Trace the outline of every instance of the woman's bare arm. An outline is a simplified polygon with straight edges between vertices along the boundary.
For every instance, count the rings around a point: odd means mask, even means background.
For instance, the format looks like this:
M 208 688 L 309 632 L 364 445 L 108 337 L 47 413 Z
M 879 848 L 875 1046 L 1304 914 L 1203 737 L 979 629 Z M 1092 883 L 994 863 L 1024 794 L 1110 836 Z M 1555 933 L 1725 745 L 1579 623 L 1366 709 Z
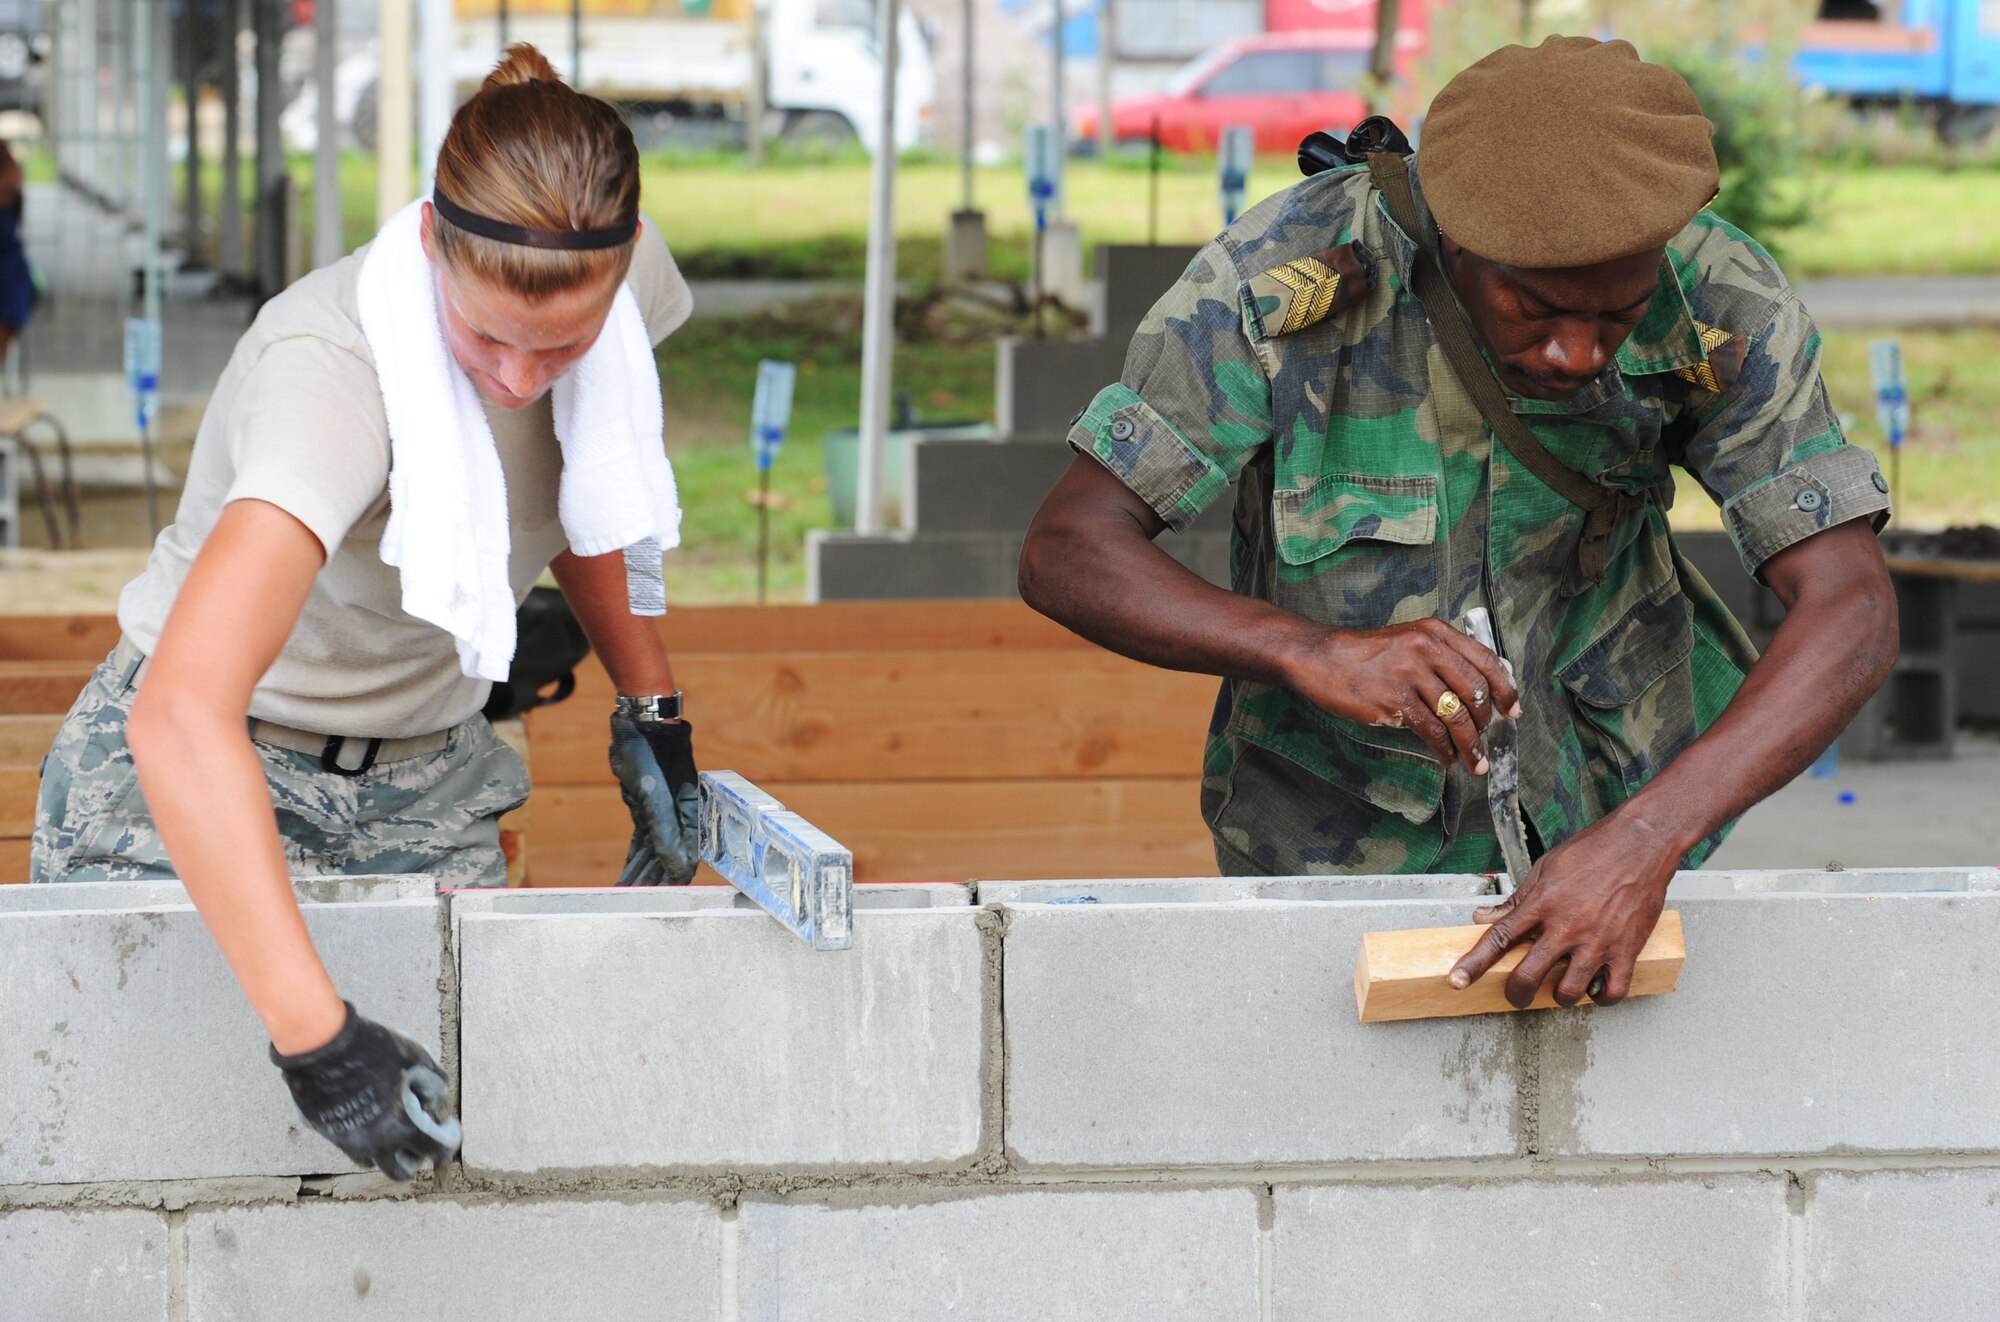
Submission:
M 283 649 L 325 557 L 317 537 L 293 516 L 265 501 L 241 500 L 228 504 L 191 568 L 140 685 L 127 732 L 145 800 L 176 870 L 275 1046 L 286 1055 L 308 1051 L 331 1040 L 345 1021 L 345 1009 L 308 935 L 292 886 L 263 766 L 248 734 L 247 715 L 254 687 Z

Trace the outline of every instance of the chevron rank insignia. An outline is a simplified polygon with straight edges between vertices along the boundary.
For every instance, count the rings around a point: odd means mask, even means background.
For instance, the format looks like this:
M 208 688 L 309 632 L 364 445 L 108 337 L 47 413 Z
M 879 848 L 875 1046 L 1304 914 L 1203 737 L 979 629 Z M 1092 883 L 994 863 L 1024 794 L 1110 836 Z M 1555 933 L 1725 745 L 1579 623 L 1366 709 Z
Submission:
M 1718 394 L 1727 391 L 1738 378 L 1747 354 L 1748 342 L 1746 337 L 1696 322 L 1705 361 L 1674 370 L 1674 374 L 1703 390 Z
M 1312 255 L 1300 257 L 1252 276 L 1245 284 L 1244 303 L 1251 339 L 1260 340 L 1290 335 L 1312 326 L 1363 301 L 1374 286 L 1374 265 L 1357 241 Z

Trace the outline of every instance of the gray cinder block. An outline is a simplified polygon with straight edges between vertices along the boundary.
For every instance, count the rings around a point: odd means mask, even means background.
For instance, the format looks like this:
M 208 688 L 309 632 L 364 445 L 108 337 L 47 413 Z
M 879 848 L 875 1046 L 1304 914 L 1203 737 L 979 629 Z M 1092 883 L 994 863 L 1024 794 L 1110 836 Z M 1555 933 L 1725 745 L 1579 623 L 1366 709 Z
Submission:
M 2000 1168 L 1913 1172 L 1823 1173 L 1812 1179 L 1807 1207 L 1807 1310 L 1814 1322 L 1873 1322 L 1881 1318 L 1988 1319 L 2000 1316 L 2000 1262 L 1992 1249 L 2000 1233 Z
M 1200 250 L 1193 245 L 1102 244 L 1096 250 L 1096 274 L 1103 288 L 1101 304 L 1093 329 L 1098 336 L 1122 344 L 1127 343 L 1152 307 L 1188 270 Z
M 945 1197 L 913 1195 L 874 1205 L 776 1202 L 746 1197 L 741 1207 L 741 1316 L 768 1322 L 875 1322 L 887 1318 L 1088 1319 L 1092 1322 L 1255 1322 L 1259 1315 L 1257 1213 L 1248 1189 L 1160 1189 L 1142 1191 L 1096 1190 L 1032 1191 Z
M 1516 1181 L 1466 1185 L 1430 1182 L 1392 1186 L 1278 1187 L 1275 1192 L 1273 1317 L 1280 1322 L 1326 1319 L 1423 1322 L 1452 1316 L 1504 1319 L 1603 1317 L 1627 1321 L 1781 1317 L 1786 1315 L 1788 1218 L 1783 1177 L 1713 1177 L 1682 1179 Z
M 2000 1005 L 1993 953 L 2000 944 L 2000 893 L 1902 894 L 1744 896 L 1675 902 L 1683 916 L 1688 954 L 1677 992 L 1605 1010 L 1557 1011 L 1541 1017 L 1541 1151 L 1551 1154 L 1724 1154 L 2000 1150 L 2000 1052 L 1993 1049 Z
M 66 898 L 86 907 L 95 896 L 93 883 L 29 888 L 20 908 L 0 911 L 0 1184 L 304 1175 L 355 1170 L 348 1159 L 304 1125 L 267 1053 L 269 1041 L 196 913 L 177 886 L 128 893 L 129 908 L 45 908 Z M 438 1050 L 443 939 L 437 903 L 424 881 L 413 898 L 312 903 L 313 888 L 303 888 L 307 926 L 338 987 L 362 1012 Z M 405 894 L 408 883 L 386 882 L 372 893 Z
M 710 1205 L 691 1202 L 576 1200 L 468 1204 L 428 1198 L 420 1201 L 321 1202 L 196 1212 L 188 1214 L 188 1322 L 255 1322 L 282 1317 L 342 1322 L 346 1319 L 586 1318 L 599 1322 L 720 1322 L 719 1213 Z
M 919 439 L 912 445 L 905 512 L 908 526 L 922 531 L 1023 533 L 1045 497 L 1077 455 L 1062 438 L 1034 441 Z
M 970 1160 L 981 1142 L 985 958 L 980 915 L 968 908 L 857 912 L 852 949 L 815 953 L 761 912 L 734 910 L 645 916 L 465 914 L 460 917 L 462 1107 L 469 1165 L 499 1171 L 650 1167 L 707 1170 L 944 1167 Z
M 1028 905 L 1010 909 L 1004 952 L 1008 1151 L 1020 1164 L 1038 1168 L 1191 1166 L 1484 1156 L 1517 1152 L 1517 1074 L 1511 1024 L 1504 1015 L 1377 1026 L 1358 1023 L 1351 974 L 1363 932 L 1467 923 L 1476 900 L 1454 902 L 1251 902 L 1148 905 Z
M 996 429 L 1001 436 L 1065 436 L 1073 420 L 1103 388 L 1120 380 L 1128 345 L 1126 341 L 1088 340 L 1041 340 L 1004 337 L 997 342 L 995 388 Z
M 975 883 L 980 904 L 1100 904 L 1212 903 L 1246 899 L 1327 901 L 1452 899 L 1495 895 L 1495 882 L 1478 874 L 1118 879 L 1062 881 L 1045 880 L 1023 881 L 982 880 Z
M 1750 869 L 1680 872 L 1673 881 L 1668 902 L 1676 905 L 1681 899 L 1793 893 L 1859 895 L 1988 892 L 2000 891 L 2000 867 L 1937 867 L 1933 868 Z
M 91 1322 L 162 1322 L 168 1315 L 168 1229 L 163 1214 L 134 1210 L 29 1210 L 0 1213 L 0 1317 L 35 1322 L 75 1319 Z
M 1009 598 L 1015 596 L 1022 537 L 1017 533 L 914 533 L 860 534 L 810 529 L 806 542 L 807 600 L 813 602 L 872 600 Z

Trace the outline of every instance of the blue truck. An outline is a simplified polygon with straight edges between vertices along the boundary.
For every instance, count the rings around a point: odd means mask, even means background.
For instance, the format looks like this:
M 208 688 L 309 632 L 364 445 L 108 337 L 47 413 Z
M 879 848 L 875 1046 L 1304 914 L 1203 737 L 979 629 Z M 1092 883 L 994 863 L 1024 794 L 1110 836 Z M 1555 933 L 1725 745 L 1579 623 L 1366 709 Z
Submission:
M 1863 104 L 1923 105 L 1935 112 L 1940 133 L 1950 142 L 1981 140 L 2000 124 L 2000 0 L 1823 0 L 1816 20 L 1807 28 L 1792 68 L 1802 82 Z

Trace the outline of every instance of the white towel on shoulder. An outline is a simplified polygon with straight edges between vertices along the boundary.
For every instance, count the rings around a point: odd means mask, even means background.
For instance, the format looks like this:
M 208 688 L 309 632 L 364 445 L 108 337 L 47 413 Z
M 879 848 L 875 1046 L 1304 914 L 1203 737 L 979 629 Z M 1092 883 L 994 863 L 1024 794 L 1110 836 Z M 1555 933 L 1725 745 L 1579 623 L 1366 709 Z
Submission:
M 433 270 L 421 244 L 421 201 L 407 207 L 383 225 L 363 260 L 356 287 L 360 322 L 376 365 L 391 439 L 390 514 L 381 545 L 381 558 L 401 572 L 403 610 L 452 633 L 465 674 L 494 681 L 506 679 L 515 649 L 515 599 L 508 573 L 511 542 L 504 474 L 480 396 L 445 344 Z M 586 557 L 626 548 L 634 610 L 658 614 L 659 553 L 679 545 L 680 507 L 662 439 L 661 394 L 648 331 L 630 286 L 621 286 L 603 330 L 589 352 L 552 387 L 554 425 L 564 461 L 557 508 L 572 551 Z

